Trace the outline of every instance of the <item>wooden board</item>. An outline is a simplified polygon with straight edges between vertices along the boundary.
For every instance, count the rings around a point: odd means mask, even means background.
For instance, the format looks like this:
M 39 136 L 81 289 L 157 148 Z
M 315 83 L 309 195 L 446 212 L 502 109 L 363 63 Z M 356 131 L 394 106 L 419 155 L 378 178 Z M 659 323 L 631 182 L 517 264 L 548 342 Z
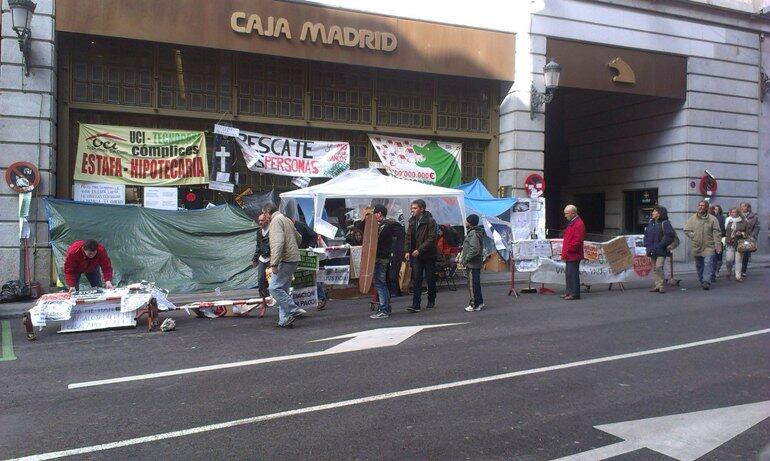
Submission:
M 378 230 L 379 226 L 374 217 L 371 209 L 367 209 L 364 224 L 364 235 L 362 249 L 360 270 L 359 277 L 359 289 L 360 293 L 365 294 L 369 292 L 371 288 L 373 280 L 373 274 L 376 257 L 378 238 Z

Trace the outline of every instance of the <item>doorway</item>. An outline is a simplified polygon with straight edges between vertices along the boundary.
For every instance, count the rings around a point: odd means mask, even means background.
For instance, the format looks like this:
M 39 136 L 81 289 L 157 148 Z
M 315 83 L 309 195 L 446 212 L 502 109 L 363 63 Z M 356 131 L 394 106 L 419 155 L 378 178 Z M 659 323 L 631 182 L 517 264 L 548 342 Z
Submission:
M 628 234 L 642 234 L 651 217 L 652 209 L 657 205 L 658 197 L 658 188 L 653 189 L 646 189 L 630 191 L 624 191 L 624 232 Z

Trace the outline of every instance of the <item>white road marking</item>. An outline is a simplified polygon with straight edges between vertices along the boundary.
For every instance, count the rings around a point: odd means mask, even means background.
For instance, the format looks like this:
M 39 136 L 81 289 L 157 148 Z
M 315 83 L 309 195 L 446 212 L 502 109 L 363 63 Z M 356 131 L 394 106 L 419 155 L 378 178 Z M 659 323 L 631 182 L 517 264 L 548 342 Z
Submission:
M 466 324 L 466 323 L 456 323 L 398 327 L 382 328 L 347 334 L 339 336 L 312 341 L 313 342 L 352 338 L 348 340 L 323 351 L 257 359 L 174 370 L 78 383 L 69 384 L 67 389 L 73 389 L 166 377 L 240 367 L 283 361 L 330 355 L 348 352 L 385 347 L 395 346 L 423 330 L 442 327 Z
M 693 461 L 708 453 L 759 423 L 770 416 L 770 400 L 754 403 L 666 416 L 595 426 L 595 428 L 625 440 L 618 443 L 590 450 L 558 459 L 553 461 L 578 461 L 603 460 L 643 448 L 647 448 L 680 461 Z
M 215 424 L 207 425 L 102 444 L 46 453 L 19 458 L 20 461 L 43 460 L 83 454 L 196 434 L 309 413 L 392 399 L 426 393 L 495 381 L 600 363 L 609 362 L 691 348 L 755 336 L 770 333 L 770 328 L 722 337 L 659 348 L 574 362 L 471 379 L 405 390 L 313 406 Z

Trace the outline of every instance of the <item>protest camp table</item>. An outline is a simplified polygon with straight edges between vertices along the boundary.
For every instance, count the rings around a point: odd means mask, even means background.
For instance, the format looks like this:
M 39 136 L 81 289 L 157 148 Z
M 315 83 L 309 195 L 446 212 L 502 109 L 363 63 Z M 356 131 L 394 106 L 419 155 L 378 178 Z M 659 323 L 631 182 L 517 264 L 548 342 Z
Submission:
M 147 330 L 151 331 L 159 325 L 159 311 L 176 307 L 166 299 L 166 294 L 151 284 L 142 283 L 126 287 L 105 290 L 97 289 L 83 291 L 52 293 L 43 295 L 32 309 L 24 314 L 22 318 L 28 340 L 37 340 L 34 330 L 35 326 L 42 327 L 47 326 L 47 322 L 63 322 L 59 333 L 81 332 L 121 328 L 136 327 L 139 320 L 146 316 L 147 322 Z

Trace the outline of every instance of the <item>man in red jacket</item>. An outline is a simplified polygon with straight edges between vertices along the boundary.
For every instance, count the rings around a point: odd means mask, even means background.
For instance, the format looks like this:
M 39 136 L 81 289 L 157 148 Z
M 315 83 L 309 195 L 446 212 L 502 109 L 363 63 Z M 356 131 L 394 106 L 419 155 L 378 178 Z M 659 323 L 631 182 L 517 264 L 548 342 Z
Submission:
M 79 240 L 72 243 L 69 247 L 65 256 L 64 267 L 65 282 L 70 292 L 78 290 L 80 276 L 84 273 L 92 287 L 102 287 L 101 278 L 99 272 L 100 267 L 105 281 L 104 286 L 109 289 L 114 288 L 111 282 L 112 278 L 112 271 L 111 262 L 107 252 L 103 245 L 94 240 Z
M 578 211 L 576 207 L 570 204 L 565 207 L 564 212 L 564 216 L 569 221 L 564 233 L 561 257 L 566 264 L 566 269 L 565 273 L 566 281 L 566 294 L 562 297 L 566 300 L 573 300 L 580 299 L 580 289 L 579 266 L 584 254 L 583 245 L 585 234 L 585 227 L 583 221 L 578 215 Z

